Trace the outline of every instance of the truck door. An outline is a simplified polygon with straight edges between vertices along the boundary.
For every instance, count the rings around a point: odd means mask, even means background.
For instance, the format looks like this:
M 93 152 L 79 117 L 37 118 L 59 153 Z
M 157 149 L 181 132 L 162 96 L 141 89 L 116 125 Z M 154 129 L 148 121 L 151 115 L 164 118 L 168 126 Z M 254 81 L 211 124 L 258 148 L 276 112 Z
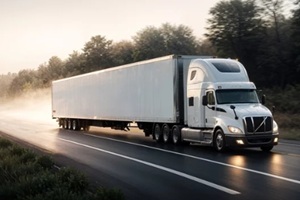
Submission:
M 216 104 L 214 91 L 207 91 L 206 93 L 208 105 L 206 106 L 205 107 L 205 123 L 207 128 L 213 128 L 215 124 L 216 112 Z

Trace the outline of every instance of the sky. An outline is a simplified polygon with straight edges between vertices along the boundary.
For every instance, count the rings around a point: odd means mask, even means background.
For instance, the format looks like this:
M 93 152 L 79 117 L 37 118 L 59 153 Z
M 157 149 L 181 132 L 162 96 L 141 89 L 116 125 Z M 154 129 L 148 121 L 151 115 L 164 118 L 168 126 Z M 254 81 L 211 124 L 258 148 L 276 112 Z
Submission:
M 53 56 L 57 56 L 63 60 L 67 59 L 69 55 L 74 51 L 81 51 L 85 43 L 90 41 L 91 37 L 98 35 L 104 36 L 107 39 L 116 42 L 124 40 L 131 40 L 134 35 L 148 26 L 160 27 L 164 23 L 169 23 L 173 25 L 185 25 L 191 28 L 197 38 L 204 38 L 206 23 L 209 17 L 209 10 L 217 4 L 220 0 L 0 0 L 0 74 L 14 73 L 24 69 L 36 69 L 42 64 L 46 62 Z

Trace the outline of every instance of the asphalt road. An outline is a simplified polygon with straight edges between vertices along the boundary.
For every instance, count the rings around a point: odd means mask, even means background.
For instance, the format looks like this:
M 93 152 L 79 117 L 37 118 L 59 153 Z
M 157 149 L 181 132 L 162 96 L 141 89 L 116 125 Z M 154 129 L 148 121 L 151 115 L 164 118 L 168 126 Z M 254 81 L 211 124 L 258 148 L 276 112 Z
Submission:
M 224 153 L 217 153 L 211 148 L 197 145 L 181 146 L 158 144 L 150 138 L 146 138 L 141 132 L 134 128 L 130 132 L 116 131 L 108 129 L 93 128 L 88 132 L 75 132 L 58 128 L 55 120 L 49 120 L 49 116 L 38 115 L 34 109 L 28 111 L 31 115 L 30 119 L 25 113 L 11 113 L 4 109 L 0 110 L 0 131 L 5 135 L 49 152 L 63 165 L 71 165 L 77 167 L 84 172 L 98 184 L 108 187 L 120 188 L 128 199 L 173 199 L 255 199 L 299 199 L 300 195 L 300 144 L 296 142 L 282 141 L 269 153 L 265 153 L 257 149 L 230 150 Z

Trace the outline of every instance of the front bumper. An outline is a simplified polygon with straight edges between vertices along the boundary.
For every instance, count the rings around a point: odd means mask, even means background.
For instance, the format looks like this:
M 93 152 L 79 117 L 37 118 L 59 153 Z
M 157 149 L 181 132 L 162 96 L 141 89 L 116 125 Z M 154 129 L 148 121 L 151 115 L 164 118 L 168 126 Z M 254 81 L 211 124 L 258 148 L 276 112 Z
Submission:
M 231 147 L 254 147 L 269 146 L 273 146 L 278 144 L 278 142 L 279 134 L 271 134 L 273 135 L 267 134 L 263 134 L 243 135 L 238 135 L 230 134 L 226 135 L 225 134 L 225 138 L 226 146 Z

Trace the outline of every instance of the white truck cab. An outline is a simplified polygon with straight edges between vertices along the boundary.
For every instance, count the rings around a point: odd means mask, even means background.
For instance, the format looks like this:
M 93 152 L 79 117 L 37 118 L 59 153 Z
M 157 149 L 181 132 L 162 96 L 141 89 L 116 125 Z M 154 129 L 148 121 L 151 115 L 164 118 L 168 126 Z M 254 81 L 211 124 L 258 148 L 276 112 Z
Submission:
M 196 59 L 192 61 L 189 67 L 187 82 L 187 114 L 188 112 L 187 123 L 188 126 L 182 129 L 182 140 L 192 142 L 197 142 L 206 145 L 214 146 L 219 152 L 229 146 L 238 147 L 259 147 L 264 151 L 270 151 L 274 145 L 278 144 L 278 128 L 276 123 L 273 119 L 272 114 L 269 109 L 264 106 L 264 98 L 261 104 L 259 100 L 254 83 L 250 82 L 246 71 L 243 65 L 239 61 L 228 59 L 219 59 L 211 58 L 209 59 Z

